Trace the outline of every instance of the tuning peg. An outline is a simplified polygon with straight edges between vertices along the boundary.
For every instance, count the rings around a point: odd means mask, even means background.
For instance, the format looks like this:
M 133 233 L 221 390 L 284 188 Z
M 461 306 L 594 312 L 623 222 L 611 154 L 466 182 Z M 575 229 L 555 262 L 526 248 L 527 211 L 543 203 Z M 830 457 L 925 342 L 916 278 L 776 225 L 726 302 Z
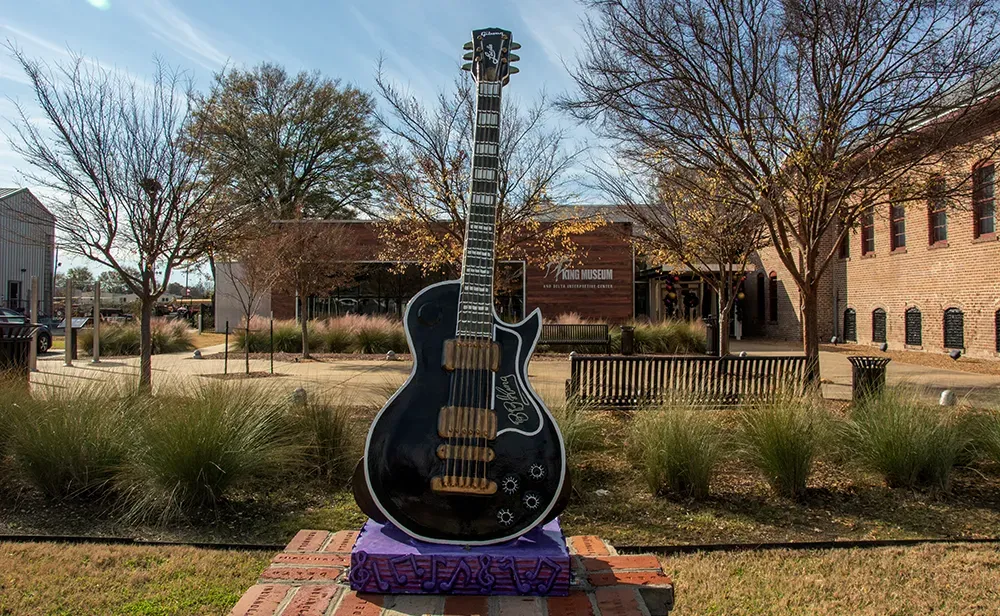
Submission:
M 515 51 L 513 50 L 517 50 L 521 48 L 520 44 L 516 42 L 512 42 L 510 45 L 510 50 Z
M 511 63 L 516 62 L 520 60 L 520 57 L 516 54 L 511 53 L 510 55 L 509 53 L 509 60 Z
M 510 74 L 515 74 L 519 72 L 519 68 L 518 68 L 514 66 L 510 66 L 508 70 L 509 75 Z
M 471 73 L 472 67 L 472 63 L 464 63 L 461 67 L 463 71 L 470 71 Z
M 473 60 L 474 58 L 474 54 L 473 52 L 469 52 L 465 54 L 464 53 L 463 59 L 466 60 Z
M 463 45 L 463 49 L 466 50 L 472 50 L 474 46 L 474 44 L 472 41 L 468 41 Z

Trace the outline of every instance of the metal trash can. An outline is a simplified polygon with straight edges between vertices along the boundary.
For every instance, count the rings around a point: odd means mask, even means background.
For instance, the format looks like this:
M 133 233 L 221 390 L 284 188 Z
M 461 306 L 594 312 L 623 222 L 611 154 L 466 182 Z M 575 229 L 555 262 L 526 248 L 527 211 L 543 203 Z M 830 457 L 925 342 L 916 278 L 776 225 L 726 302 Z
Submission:
M 635 353 L 634 333 L 635 327 L 628 325 L 621 325 L 621 347 L 620 351 L 622 355 L 634 355 Z
M 715 357 L 719 356 L 719 343 L 718 320 L 713 316 L 709 316 L 702 319 L 706 329 L 706 354 Z
M 30 360 L 30 350 L 33 343 L 32 334 L 38 329 L 38 325 L 8 324 L 0 325 L 0 375 L 5 378 L 23 382 L 26 387 L 29 382 Z
M 881 394 L 884 390 L 886 381 L 886 367 L 891 358 L 867 356 L 849 356 L 848 360 L 852 365 L 852 396 L 854 401 L 859 401 L 867 397 Z

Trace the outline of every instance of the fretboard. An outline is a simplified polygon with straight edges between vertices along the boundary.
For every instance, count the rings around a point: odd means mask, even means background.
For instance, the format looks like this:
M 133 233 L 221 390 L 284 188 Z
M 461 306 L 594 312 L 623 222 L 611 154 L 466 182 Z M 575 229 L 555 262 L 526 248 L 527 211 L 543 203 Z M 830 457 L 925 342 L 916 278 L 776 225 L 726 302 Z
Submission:
M 466 228 L 457 334 L 461 336 L 486 336 L 491 335 L 493 302 L 493 278 L 495 255 L 495 239 L 499 137 L 501 86 L 500 82 L 483 82 L 478 85 L 475 114 L 471 194 Z

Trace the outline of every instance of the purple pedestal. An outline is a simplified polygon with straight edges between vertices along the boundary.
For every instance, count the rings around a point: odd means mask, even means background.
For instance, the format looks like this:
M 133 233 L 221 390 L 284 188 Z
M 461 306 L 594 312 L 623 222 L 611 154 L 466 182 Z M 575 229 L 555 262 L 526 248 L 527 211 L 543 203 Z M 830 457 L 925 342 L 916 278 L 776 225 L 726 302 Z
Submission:
M 351 588 L 359 592 L 401 594 L 525 595 L 566 596 L 569 591 L 571 562 L 565 539 L 557 519 L 531 531 L 515 541 L 499 545 L 466 547 L 425 543 L 415 540 L 390 524 L 383 525 L 367 520 L 352 550 L 349 579 Z

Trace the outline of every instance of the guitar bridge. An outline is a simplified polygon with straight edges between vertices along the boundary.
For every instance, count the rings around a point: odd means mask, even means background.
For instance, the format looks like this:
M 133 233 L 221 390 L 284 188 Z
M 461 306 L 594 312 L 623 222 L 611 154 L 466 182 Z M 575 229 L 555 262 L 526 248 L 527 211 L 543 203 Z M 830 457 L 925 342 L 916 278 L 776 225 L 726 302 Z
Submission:
M 500 366 L 500 348 L 498 344 L 490 339 L 480 338 L 463 338 L 446 340 L 444 344 L 444 352 L 443 365 L 446 370 L 453 371 L 457 369 L 498 371 Z
M 495 439 L 497 431 L 497 420 L 496 413 L 489 409 L 482 409 L 448 406 L 441 409 L 439 416 L 438 433 L 441 438 L 474 438 Z
M 435 492 L 445 493 L 488 496 L 497 493 L 497 486 L 496 482 L 485 478 L 481 478 L 452 475 L 445 476 L 436 476 L 431 479 L 431 490 Z

